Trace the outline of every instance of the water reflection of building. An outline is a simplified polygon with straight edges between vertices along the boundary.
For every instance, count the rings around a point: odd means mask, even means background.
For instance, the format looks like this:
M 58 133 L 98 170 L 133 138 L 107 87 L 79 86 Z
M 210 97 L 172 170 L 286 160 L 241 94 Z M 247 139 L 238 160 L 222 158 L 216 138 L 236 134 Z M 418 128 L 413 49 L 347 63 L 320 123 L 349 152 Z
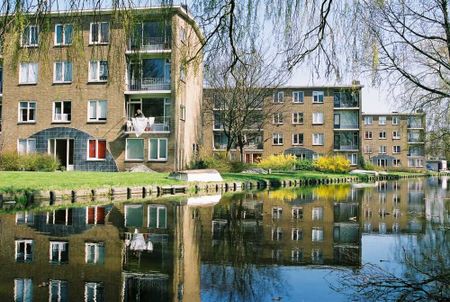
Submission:
M 312 264 L 341 265 L 360 265 L 360 235 L 358 213 L 359 213 L 358 196 L 349 186 L 329 186 L 324 188 L 268 191 L 255 194 L 244 194 L 235 196 L 228 202 L 223 201 L 213 208 L 201 209 L 202 229 L 202 260 L 214 262 L 223 261 L 232 261 L 243 256 L 248 258 L 243 261 L 253 261 L 259 264 L 305 265 Z M 243 249 L 243 255 L 236 255 L 236 250 Z M 337 199 L 332 197 L 339 191 L 341 196 Z
M 449 177 L 443 176 L 439 178 L 437 177 L 427 178 L 427 186 L 429 187 L 425 201 L 426 215 L 426 219 L 431 222 L 435 224 L 441 225 L 448 224 L 450 221 L 450 182 Z
M 0 297 L 2 301 L 144 301 L 150 300 L 165 301 L 199 301 L 200 294 L 199 285 L 200 276 L 198 250 L 196 246 L 195 210 L 174 202 L 154 203 L 145 203 L 122 204 L 81 208 L 70 208 L 38 213 L 22 212 L 15 214 L 2 215 L 0 221 L 0 260 L 4 269 L 0 277 Z M 152 243 L 152 251 L 134 251 L 129 247 L 136 231 L 143 239 Z
M 365 188 L 362 203 L 361 214 L 363 222 L 363 231 L 366 233 L 376 233 L 380 234 L 397 233 L 423 233 L 423 227 L 422 218 L 425 210 L 424 203 L 425 196 L 424 189 L 424 181 L 421 179 L 408 179 L 410 180 L 388 182 L 380 180 L 374 188 Z

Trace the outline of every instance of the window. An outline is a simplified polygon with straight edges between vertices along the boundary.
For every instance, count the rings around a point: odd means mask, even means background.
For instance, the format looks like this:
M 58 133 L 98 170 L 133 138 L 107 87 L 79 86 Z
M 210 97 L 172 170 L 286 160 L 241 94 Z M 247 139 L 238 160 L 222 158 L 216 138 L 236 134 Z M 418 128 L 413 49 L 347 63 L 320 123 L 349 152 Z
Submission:
M 105 224 L 105 207 L 101 206 L 94 206 L 90 207 L 86 207 L 86 224 Z
M 68 255 L 69 257 L 68 250 L 68 242 L 64 242 L 52 241 L 50 243 L 50 262 L 52 263 L 59 264 L 68 263 Z
M 283 114 L 279 112 L 278 113 L 274 113 L 273 116 L 273 124 L 283 124 Z
M 372 153 L 372 146 L 368 145 L 365 145 L 364 148 L 364 153 Z
M 379 116 L 379 119 L 378 124 L 381 125 L 386 125 L 386 116 Z
M 69 101 L 57 101 L 53 103 L 53 122 L 70 122 L 71 120 L 71 102 Z
M 15 258 L 16 262 L 28 263 L 32 262 L 33 244 L 33 240 L 16 240 L 15 243 Z
M 283 209 L 280 207 L 272 207 L 272 219 L 281 219 Z
M 401 151 L 401 149 L 399 145 L 395 145 L 397 146 L 393 146 L 393 153 L 400 153 Z
M 19 103 L 19 114 L 18 121 L 21 123 L 31 123 L 36 122 L 36 102 L 32 101 L 22 101 L 20 102 Z
M 50 280 L 49 283 L 49 301 L 54 302 L 62 302 L 69 301 L 68 296 L 68 283 L 67 281 L 59 280 Z
M 372 131 L 365 131 L 364 136 L 365 139 L 372 139 Z
M 400 159 L 393 159 L 392 161 L 392 165 L 396 167 L 397 167 L 401 166 L 401 162 Z
M 275 228 L 272 228 L 272 240 L 275 241 L 280 241 L 282 238 L 282 229 L 279 227 Z
M 24 211 L 26 212 L 17 212 L 16 215 L 16 224 L 33 224 L 34 222 L 34 216 L 32 212 Z
M 104 300 L 104 288 L 102 283 L 98 282 L 86 282 L 85 285 L 85 290 L 84 294 L 85 298 L 84 302 L 103 302 Z
M 322 220 L 323 218 L 323 208 L 321 207 L 314 207 L 312 210 L 312 220 L 317 221 Z
M 163 161 L 167 160 L 168 154 L 168 139 L 166 138 L 153 138 L 149 140 L 150 144 L 149 153 L 149 160 L 156 161 Z
M 298 220 L 303 220 L 303 208 L 301 207 L 293 207 L 292 210 L 292 218 Z
M 379 133 L 379 139 L 386 139 L 386 131 L 382 131 L 380 132 Z
M 357 155 L 356 153 L 352 153 L 347 155 L 347 159 L 350 161 L 350 165 L 357 165 Z
M 382 145 L 380 146 L 379 147 L 379 153 L 381 154 L 385 154 L 386 152 L 386 146 Z
M 56 24 L 55 27 L 55 44 L 56 46 L 60 46 L 71 45 L 72 43 L 73 29 L 73 25 L 71 24 Z
M 312 135 L 313 141 L 313 145 L 324 145 L 324 134 L 322 133 L 315 133 Z
M 88 264 L 103 264 L 104 262 L 105 251 L 105 247 L 103 242 L 88 242 L 86 243 L 85 244 L 85 262 Z
M 364 119 L 364 124 L 367 125 L 371 125 L 373 122 L 373 117 L 371 116 L 365 116 Z
M 303 124 L 304 120 L 304 116 L 302 112 L 295 112 L 293 113 L 292 114 L 292 124 Z
M 139 228 L 144 226 L 143 223 L 144 210 L 142 204 L 129 204 L 131 205 L 126 205 L 124 206 L 125 212 L 125 226 L 128 227 L 132 227 Z
M 33 301 L 33 292 L 32 279 L 28 279 L 18 278 L 14 280 L 14 301 L 17 302 L 26 302 Z
M 167 228 L 167 209 L 165 206 L 157 205 L 149 205 L 148 210 L 148 218 L 149 216 L 148 227 L 150 228 L 154 228 L 163 229 Z
M 96 23 L 91 23 L 90 26 L 90 44 L 105 44 L 109 43 L 109 23 L 107 22 L 100 22 Z
M 313 227 L 312 230 L 312 241 L 323 241 L 324 234 L 323 233 L 323 228 L 317 227 Z
M 301 249 L 295 249 L 291 250 L 291 261 L 295 262 L 299 262 L 303 260 L 303 250 Z
M 65 208 L 67 209 L 62 209 L 56 210 L 49 212 L 47 212 L 46 223 L 49 224 L 70 225 L 72 225 L 72 209 L 70 208 Z
M 273 133 L 273 137 L 272 135 L 273 141 L 273 145 L 283 145 L 283 134 L 279 133 Z
M 293 91 L 292 95 L 293 103 L 303 103 L 304 101 L 304 92 L 302 91 Z
M 292 228 L 291 233 L 291 239 L 294 241 L 302 240 L 303 238 L 303 231 L 300 229 L 296 228 Z
M 321 249 L 312 249 L 311 255 L 311 259 L 313 263 L 322 263 L 323 261 L 323 254 Z
M 54 65 L 54 83 L 68 83 L 72 81 L 72 62 L 66 61 L 63 61 L 59 62 L 55 62 Z
M 323 124 L 324 122 L 323 116 L 323 112 L 314 112 L 313 115 L 313 124 Z
M 313 103 L 323 103 L 324 101 L 324 92 L 322 91 L 313 91 Z
M 107 101 L 105 100 L 90 100 L 88 106 L 88 121 L 91 122 L 102 122 L 107 120 Z
M 36 139 L 19 139 L 18 142 L 18 153 L 21 154 L 28 154 L 35 153 L 36 151 Z
M 29 62 L 31 63 L 20 63 L 19 72 L 19 84 L 36 84 L 38 79 L 38 65 L 37 63 L 33 63 Z
M 90 61 L 89 64 L 89 82 L 106 82 L 108 79 L 108 62 L 103 60 L 98 60 L 94 61 Z
M 400 139 L 400 132 L 398 131 L 393 131 L 392 134 L 392 138 L 395 139 Z
M 90 139 L 88 141 L 88 153 L 87 160 L 102 160 L 106 159 L 106 140 Z
M 400 120 L 401 119 L 397 116 L 392 116 L 392 125 L 398 125 Z
M 304 137 L 303 133 L 294 133 L 296 134 L 292 134 L 292 145 L 303 145 L 304 141 Z
M 126 139 L 126 160 L 137 160 L 141 161 L 144 160 L 144 139 L 133 139 L 130 138 Z
M 23 48 L 24 47 L 37 47 L 39 42 L 39 27 L 36 25 L 30 25 L 26 26 L 23 33 L 22 34 L 22 39 L 21 39 Z
M 276 103 L 283 103 L 284 101 L 284 93 L 283 91 L 279 91 L 279 92 L 274 93 L 273 98 L 273 102 Z

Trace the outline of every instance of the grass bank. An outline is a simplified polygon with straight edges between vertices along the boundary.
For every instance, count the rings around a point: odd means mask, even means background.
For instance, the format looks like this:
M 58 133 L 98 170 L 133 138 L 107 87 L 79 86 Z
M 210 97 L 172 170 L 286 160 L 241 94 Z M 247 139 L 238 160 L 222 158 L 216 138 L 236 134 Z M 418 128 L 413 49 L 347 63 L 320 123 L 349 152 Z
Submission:
M 82 189 L 112 187 L 126 187 L 146 185 L 164 185 L 183 184 L 183 182 L 168 178 L 168 173 L 140 173 L 118 172 L 78 172 L 74 171 L 72 172 L 0 172 L 0 192 L 27 190 L 49 190 Z

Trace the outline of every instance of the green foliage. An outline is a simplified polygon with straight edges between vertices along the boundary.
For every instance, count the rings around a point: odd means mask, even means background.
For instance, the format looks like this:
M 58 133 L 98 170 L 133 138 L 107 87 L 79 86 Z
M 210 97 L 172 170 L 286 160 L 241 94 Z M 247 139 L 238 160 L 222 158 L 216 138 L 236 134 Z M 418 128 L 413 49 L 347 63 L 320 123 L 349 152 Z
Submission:
M 220 172 L 241 172 L 248 168 L 251 165 L 235 160 L 230 160 L 225 152 L 217 152 L 212 155 L 204 156 L 196 161 L 192 164 L 191 164 L 190 168 L 195 169 L 204 169 L 209 168 L 218 170 Z
M 346 157 L 338 155 L 334 155 L 336 156 L 324 156 L 319 158 L 315 160 L 313 164 L 315 169 L 319 171 L 325 172 L 336 173 L 346 173 L 350 171 L 350 162 Z
M 296 157 L 293 155 L 286 155 L 280 154 L 282 155 L 271 155 L 267 157 L 262 159 L 257 165 L 259 167 L 268 170 L 268 169 L 284 171 L 292 170 L 295 166 L 297 161 Z
M 298 170 L 306 170 L 310 171 L 315 169 L 314 168 L 313 161 L 305 159 L 301 159 L 296 161 L 295 168 Z
M 9 152 L 0 154 L 0 170 L 5 171 L 32 171 L 51 172 L 56 170 L 60 166 L 59 162 L 50 155 L 46 154 L 38 153 L 24 155 L 20 155 L 14 152 L 12 153 Z

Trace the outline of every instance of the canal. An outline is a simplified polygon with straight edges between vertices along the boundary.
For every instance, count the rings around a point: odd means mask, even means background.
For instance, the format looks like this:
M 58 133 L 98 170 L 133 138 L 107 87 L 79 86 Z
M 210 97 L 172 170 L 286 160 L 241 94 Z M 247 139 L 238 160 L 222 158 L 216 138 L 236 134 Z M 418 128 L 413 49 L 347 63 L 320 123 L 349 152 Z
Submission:
M 447 177 L 394 180 L 370 184 L 352 184 L 330 185 L 197 197 L 147 200 L 38 211 L 26 211 L 0 214 L 0 301 L 256 301 L 321 301 L 416 300 L 429 301 L 450 299 L 450 267 L 449 238 L 450 181 Z

